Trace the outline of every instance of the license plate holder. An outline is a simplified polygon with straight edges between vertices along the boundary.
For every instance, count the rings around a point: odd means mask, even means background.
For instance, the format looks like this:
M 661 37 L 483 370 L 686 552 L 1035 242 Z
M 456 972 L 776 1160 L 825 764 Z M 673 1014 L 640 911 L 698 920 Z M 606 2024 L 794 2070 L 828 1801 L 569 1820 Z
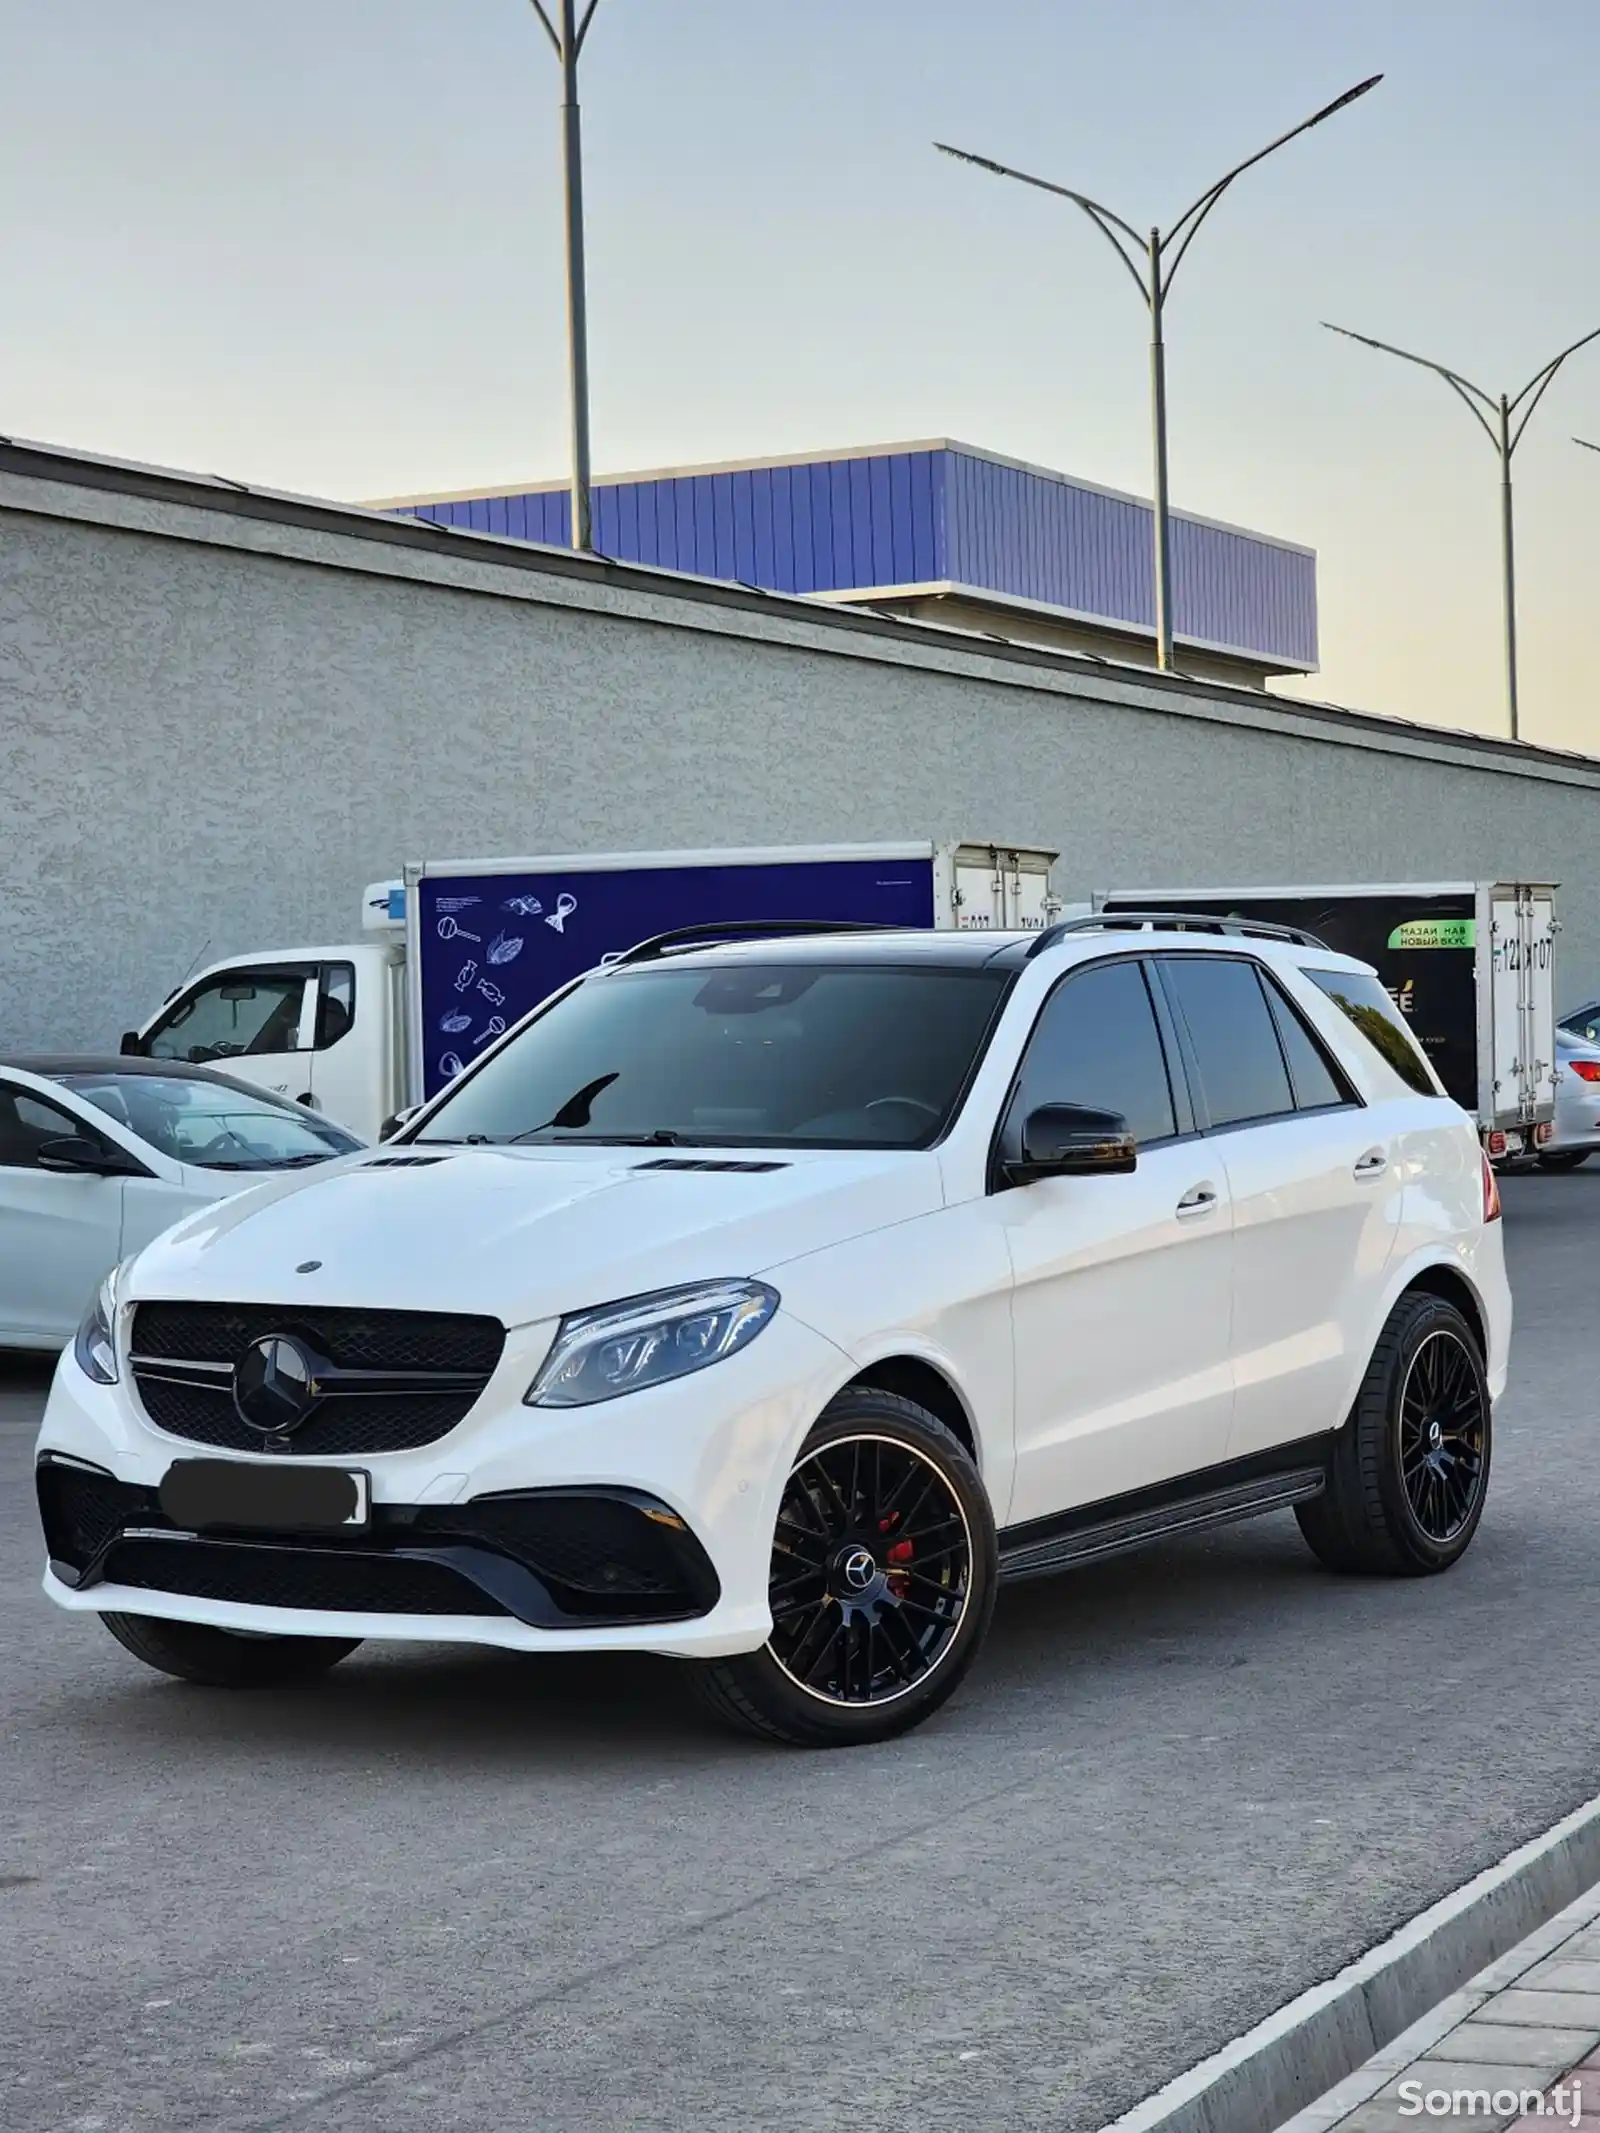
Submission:
M 160 1483 L 158 1495 L 163 1513 L 186 1531 L 318 1532 L 365 1533 L 371 1526 L 371 1481 L 367 1471 L 275 1462 L 189 1459 L 173 1462 Z

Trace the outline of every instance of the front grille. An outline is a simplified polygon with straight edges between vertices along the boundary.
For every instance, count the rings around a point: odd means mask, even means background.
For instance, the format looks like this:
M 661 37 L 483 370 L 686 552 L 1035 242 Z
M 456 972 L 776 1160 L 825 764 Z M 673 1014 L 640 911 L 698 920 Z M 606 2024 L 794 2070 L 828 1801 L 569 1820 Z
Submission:
M 145 1303 L 135 1310 L 131 1335 L 131 1374 L 150 1421 L 169 1434 L 218 1448 L 261 1451 L 264 1435 L 244 1422 L 234 1405 L 230 1377 L 181 1381 L 154 1368 L 160 1362 L 234 1365 L 250 1343 L 269 1333 L 295 1334 L 337 1368 L 407 1374 L 414 1383 L 384 1392 L 328 1392 L 285 1447 L 300 1455 L 365 1456 L 412 1449 L 436 1441 L 460 1423 L 480 1395 L 499 1360 L 506 1334 L 497 1319 L 477 1316 L 229 1304 Z M 449 1387 L 431 1390 L 426 1380 L 434 1373 L 453 1375 Z
M 508 1610 L 442 1564 L 378 1555 L 341 1554 L 338 1550 L 188 1541 L 129 1540 L 113 1549 L 105 1571 L 107 1582 L 203 1599 L 284 1608 L 377 1614 L 503 1616 Z
M 274 1305 L 155 1302 L 138 1305 L 133 1319 L 132 1346 L 134 1353 L 185 1360 L 234 1362 L 251 1341 L 270 1333 L 297 1333 L 338 1367 L 403 1371 L 473 1372 L 487 1378 L 499 1362 L 505 1336 L 501 1323 L 492 1317 Z

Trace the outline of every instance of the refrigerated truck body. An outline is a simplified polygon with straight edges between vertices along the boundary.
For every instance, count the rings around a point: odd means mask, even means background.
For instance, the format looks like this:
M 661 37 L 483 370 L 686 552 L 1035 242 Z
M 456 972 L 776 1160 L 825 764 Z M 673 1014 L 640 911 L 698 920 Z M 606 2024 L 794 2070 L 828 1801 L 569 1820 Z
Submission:
M 1496 1158 L 1532 1152 L 1549 1136 L 1555 1101 L 1554 991 L 1555 883 L 1497 881 L 1101 891 L 1093 897 L 1096 910 L 1162 909 L 1213 917 L 1231 916 L 1305 929 L 1334 950 L 1371 963 L 1450 1095 L 1476 1117 L 1485 1148 Z
M 204 1058 L 238 1078 L 313 1106 L 371 1140 L 397 1111 L 427 1100 L 555 990 L 643 940 L 685 926 L 770 920 L 815 920 L 926 928 L 1040 930 L 1057 911 L 1048 883 L 1055 852 L 982 840 L 942 842 L 930 839 L 890 843 L 591 854 L 418 863 L 364 891 L 361 943 L 254 952 L 213 964 L 185 983 L 139 1030 L 124 1037 L 123 1049 L 157 1057 Z

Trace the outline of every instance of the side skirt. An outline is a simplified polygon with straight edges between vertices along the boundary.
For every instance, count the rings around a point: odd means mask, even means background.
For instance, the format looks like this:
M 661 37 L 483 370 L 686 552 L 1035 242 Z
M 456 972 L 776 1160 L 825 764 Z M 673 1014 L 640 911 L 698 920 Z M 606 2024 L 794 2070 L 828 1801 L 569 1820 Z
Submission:
M 1325 1489 L 1332 1433 L 1293 1442 L 1266 1453 L 1208 1468 L 1152 1487 L 1002 1530 L 998 1536 L 1000 1577 L 1005 1583 L 1045 1575 L 1136 1549 L 1154 1541 L 1254 1517 L 1314 1497 Z

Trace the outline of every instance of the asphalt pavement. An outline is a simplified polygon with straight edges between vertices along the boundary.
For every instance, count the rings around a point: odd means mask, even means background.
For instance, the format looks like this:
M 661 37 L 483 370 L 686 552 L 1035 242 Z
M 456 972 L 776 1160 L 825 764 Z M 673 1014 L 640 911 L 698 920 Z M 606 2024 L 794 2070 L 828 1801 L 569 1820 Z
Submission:
M 0 2122 L 44 2133 L 335 2133 L 720 2133 L 872 2127 L 875 2133 L 1074 2133 L 1103 2123 L 1600 1789 L 1600 1658 L 1597 1653 L 1600 1168 L 1505 1184 L 1518 1328 L 1486 1522 L 1461 1567 L 1432 1582 L 1342 1582 L 1317 1569 L 1287 1514 L 1004 1594 L 981 1666 L 946 1713 L 903 1742 L 856 1753 L 800 1754 L 720 1735 L 686 1703 L 672 1664 L 365 1648 L 313 1691 L 244 1696 L 190 1689 L 147 1673 L 92 1622 L 63 1616 L 41 1598 L 29 1458 L 45 1373 L 0 1365 L 0 2090 Z

